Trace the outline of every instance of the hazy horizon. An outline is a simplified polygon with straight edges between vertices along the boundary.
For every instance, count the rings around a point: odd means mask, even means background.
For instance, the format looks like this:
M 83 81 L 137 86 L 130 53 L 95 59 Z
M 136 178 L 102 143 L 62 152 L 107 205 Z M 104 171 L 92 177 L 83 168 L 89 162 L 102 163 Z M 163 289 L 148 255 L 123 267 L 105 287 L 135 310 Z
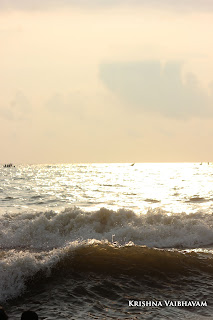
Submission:
M 31 162 L 27 163 L 22 162 L 18 163 L 13 162 L 4 163 L 0 163 L 0 165 L 5 166 L 3 165 L 11 164 L 12 166 L 12 168 L 18 166 L 39 165 L 43 166 L 48 165 L 52 166 L 69 165 L 108 165 L 106 164 L 113 165 L 119 164 L 123 165 L 132 166 L 133 163 L 135 165 L 133 166 L 142 165 L 147 165 L 167 164 L 172 164 L 170 165 L 177 164 L 191 164 L 208 165 L 212 165 L 213 163 L 213 162 L 209 161 L 198 162 L 182 161 L 178 162 L 172 161 L 173 162 L 168 162 L 164 161 L 166 162 L 71 162 L 48 162 L 50 163 L 42 162 L 38 163 L 40 162 L 35 163 Z

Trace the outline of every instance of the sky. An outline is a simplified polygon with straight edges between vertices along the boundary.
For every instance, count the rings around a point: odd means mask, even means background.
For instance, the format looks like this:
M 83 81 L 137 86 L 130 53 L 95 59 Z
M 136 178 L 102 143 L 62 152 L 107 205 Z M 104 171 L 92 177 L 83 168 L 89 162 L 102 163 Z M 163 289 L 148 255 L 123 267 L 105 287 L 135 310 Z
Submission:
M 205 0 L 59 0 L 0 0 L 0 69 L 1 73 L 0 82 L 0 163 L 74 163 L 119 162 L 213 162 L 212 140 L 213 136 L 213 0 Z

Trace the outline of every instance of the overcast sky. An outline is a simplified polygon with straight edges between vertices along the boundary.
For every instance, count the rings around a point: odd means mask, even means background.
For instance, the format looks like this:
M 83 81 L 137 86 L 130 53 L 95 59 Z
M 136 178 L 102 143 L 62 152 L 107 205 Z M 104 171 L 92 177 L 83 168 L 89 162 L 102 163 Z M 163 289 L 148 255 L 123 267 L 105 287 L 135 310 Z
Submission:
M 1 154 L 0 163 L 12 162 L 19 163 L 129 162 L 213 161 L 212 139 L 213 135 L 213 45 L 212 33 L 213 29 L 213 0 L 181 0 L 177 1 L 163 0 L 36 0 L 1 0 L 0 5 L 0 68 L 1 72 L 0 83 L 1 92 L 0 99 L 0 144 Z

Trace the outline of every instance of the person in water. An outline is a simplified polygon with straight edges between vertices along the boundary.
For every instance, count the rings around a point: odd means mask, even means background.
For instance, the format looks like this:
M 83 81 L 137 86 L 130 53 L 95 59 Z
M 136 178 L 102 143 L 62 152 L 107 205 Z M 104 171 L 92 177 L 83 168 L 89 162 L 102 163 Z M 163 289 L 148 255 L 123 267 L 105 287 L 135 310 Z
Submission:
M 0 308 L 0 320 L 7 320 L 8 318 L 8 317 L 3 307 L 1 305 Z
M 29 311 L 25 311 L 22 313 L 21 320 L 38 320 L 38 316 L 36 312 L 28 310 Z

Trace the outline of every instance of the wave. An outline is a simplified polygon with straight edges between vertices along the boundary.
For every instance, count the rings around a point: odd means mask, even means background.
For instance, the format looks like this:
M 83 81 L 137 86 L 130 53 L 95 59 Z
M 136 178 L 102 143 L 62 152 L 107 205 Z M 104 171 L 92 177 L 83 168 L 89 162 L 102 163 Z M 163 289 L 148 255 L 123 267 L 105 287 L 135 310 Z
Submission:
M 208 198 L 210 199 L 206 198 L 197 196 L 192 196 L 194 197 L 190 197 L 189 200 L 188 200 L 184 202 L 195 203 L 202 203 L 210 201 L 212 201 L 212 198 Z
M 213 215 L 200 212 L 193 214 L 178 213 L 176 214 L 169 214 L 161 209 L 150 209 L 144 214 L 138 214 L 130 210 L 121 209 L 117 211 L 109 210 L 105 208 L 95 211 L 88 212 L 75 207 L 73 208 L 68 208 L 60 212 L 49 211 L 43 212 L 6 213 L 0 217 L 0 248 L 5 249 L 18 249 L 22 248 L 29 249 L 49 250 L 53 248 L 58 248 L 64 246 L 72 241 L 87 241 L 88 239 L 105 240 L 112 242 L 116 241 L 120 246 L 130 242 L 139 245 L 145 245 L 149 247 L 166 248 L 194 248 L 207 246 L 213 244 Z
M 140 246 L 135 245 L 131 243 L 121 246 L 104 241 L 91 240 L 80 242 L 72 242 L 65 247 L 46 251 L 34 252 L 36 251 L 10 250 L 0 252 L 0 281 L 1 285 L 0 292 L 0 303 L 4 302 L 9 299 L 15 298 L 25 292 L 28 284 L 30 283 L 30 287 L 41 279 L 41 277 L 46 278 L 59 274 L 64 276 L 81 272 L 85 274 L 92 273 L 120 277 L 126 275 L 127 279 L 133 277 L 140 277 L 144 279 L 152 279 L 156 277 L 168 281 L 168 278 L 176 278 L 181 275 L 185 276 L 194 275 L 203 277 L 204 273 L 213 275 L 213 255 L 190 251 L 192 252 L 173 250 L 157 249 Z
M 6 201 L 15 200 L 16 198 L 9 196 L 8 196 L 3 199 L 2 200 L 2 201 Z
M 135 276 L 148 274 L 151 276 L 159 274 L 161 277 L 163 273 L 167 275 L 172 274 L 187 274 L 195 271 L 207 272 L 213 275 L 213 255 L 186 251 L 169 250 L 153 248 L 149 248 L 145 246 L 138 246 L 131 243 L 121 246 L 105 242 L 99 242 L 91 240 L 84 245 L 78 246 L 72 254 L 71 265 L 70 262 L 70 256 L 69 254 L 64 257 L 62 266 L 66 269 L 71 266 L 72 270 L 79 271 L 106 273 L 110 275 L 116 274 L 114 275 L 125 274 L 131 276 Z M 59 264 L 60 267 L 61 262 Z
M 184 213 L 169 214 L 161 209 L 149 210 L 143 214 L 138 214 L 133 211 L 122 209 L 115 211 L 104 208 L 89 212 L 73 207 L 60 212 L 48 211 L 42 212 L 6 213 L 0 216 L 0 302 L 16 297 L 24 292 L 29 281 L 34 283 L 39 276 L 48 277 L 55 272 L 63 273 L 81 272 L 106 273 L 111 276 L 122 274 L 151 277 L 155 276 L 184 274 L 208 272 L 213 276 L 213 260 L 212 251 L 199 248 L 213 244 L 213 215 L 200 212 L 188 215 Z

